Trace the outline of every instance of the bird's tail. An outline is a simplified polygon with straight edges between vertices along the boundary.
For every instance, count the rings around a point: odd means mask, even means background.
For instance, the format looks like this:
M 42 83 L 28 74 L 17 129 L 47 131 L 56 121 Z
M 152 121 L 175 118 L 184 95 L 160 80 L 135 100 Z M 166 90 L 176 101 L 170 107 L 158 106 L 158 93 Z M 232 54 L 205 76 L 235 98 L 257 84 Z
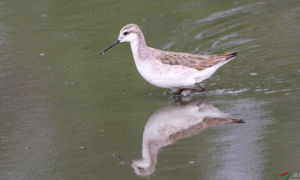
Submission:
M 234 58 L 237 57 L 238 53 L 239 52 L 232 52 L 234 53 L 229 53 L 223 54 L 226 58 L 226 60 L 229 60 Z

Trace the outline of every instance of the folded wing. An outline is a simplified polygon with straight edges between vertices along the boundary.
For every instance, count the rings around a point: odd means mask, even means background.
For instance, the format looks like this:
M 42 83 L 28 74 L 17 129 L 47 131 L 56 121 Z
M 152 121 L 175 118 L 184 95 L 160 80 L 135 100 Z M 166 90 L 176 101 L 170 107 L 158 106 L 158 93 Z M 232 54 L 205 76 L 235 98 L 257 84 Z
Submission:
M 157 59 L 161 60 L 162 63 L 172 65 L 180 65 L 196 69 L 200 71 L 218 64 L 236 57 L 237 56 L 237 52 L 214 55 L 197 55 L 185 53 L 169 52 L 164 52 L 157 57 Z

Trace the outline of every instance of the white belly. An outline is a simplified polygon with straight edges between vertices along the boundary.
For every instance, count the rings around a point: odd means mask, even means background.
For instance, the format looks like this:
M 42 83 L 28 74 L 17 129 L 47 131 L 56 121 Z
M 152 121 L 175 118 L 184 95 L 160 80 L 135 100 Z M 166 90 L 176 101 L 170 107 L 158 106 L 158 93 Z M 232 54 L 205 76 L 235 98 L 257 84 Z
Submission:
M 131 47 L 133 54 L 136 66 L 139 72 L 144 79 L 153 85 L 164 88 L 171 88 L 190 87 L 210 77 L 217 69 L 223 65 L 229 61 L 221 63 L 201 71 L 195 69 L 180 65 L 170 65 L 161 63 L 158 59 L 140 59 L 138 55 L 138 42 L 132 42 Z
M 144 61 L 135 61 L 137 69 L 144 79 L 148 81 L 150 83 L 156 86 L 164 88 L 168 88 L 185 87 L 194 85 L 197 81 L 197 77 L 199 77 L 199 71 L 193 69 L 178 65 L 169 65 L 161 63 L 157 60 L 148 60 Z

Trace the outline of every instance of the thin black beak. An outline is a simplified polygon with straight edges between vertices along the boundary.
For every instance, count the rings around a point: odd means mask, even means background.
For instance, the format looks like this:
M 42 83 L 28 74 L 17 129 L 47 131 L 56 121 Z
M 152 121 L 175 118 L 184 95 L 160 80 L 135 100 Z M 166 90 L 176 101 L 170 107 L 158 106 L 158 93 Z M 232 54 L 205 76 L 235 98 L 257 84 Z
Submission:
M 104 53 L 109 50 L 111 48 L 116 45 L 121 41 L 117 39 L 118 40 L 116 40 L 109 46 L 100 53 L 100 55 L 106 54 Z

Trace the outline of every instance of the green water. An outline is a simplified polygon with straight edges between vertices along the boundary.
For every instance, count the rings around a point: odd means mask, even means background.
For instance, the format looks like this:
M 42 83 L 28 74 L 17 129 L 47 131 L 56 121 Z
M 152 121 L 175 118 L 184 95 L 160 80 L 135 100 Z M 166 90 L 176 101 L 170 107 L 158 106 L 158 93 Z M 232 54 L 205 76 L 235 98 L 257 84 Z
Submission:
M 134 179 L 146 179 L 135 174 L 131 166 L 132 160 L 141 158 L 143 128 L 151 114 L 171 101 L 167 90 L 151 86 L 137 73 L 128 44 L 123 43 L 115 47 L 103 56 L 99 56 L 100 51 L 116 39 L 122 26 L 129 23 L 136 23 L 142 28 L 148 45 L 160 49 L 201 54 L 208 54 L 238 51 L 240 56 L 222 67 L 208 80 L 204 82 L 207 90 L 199 96 L 220 109 L 246 121 L 245 124 L 219 126 L 204 131 L 194 136 L 180 140 L 174 144 L 161 149 L 158 155 L 156 170 L 148 179 L 179 180 L 183 179 L 234 180 L 275 179 L 284 172 L 300 172 L 300 27 L 300 0 L 255 0 L 225 1 L 221 0 L 181 1 L 127 1 L 89 0 L 85 1 L 37 0 L 0 0 L 0 180 L 29 180 Z

